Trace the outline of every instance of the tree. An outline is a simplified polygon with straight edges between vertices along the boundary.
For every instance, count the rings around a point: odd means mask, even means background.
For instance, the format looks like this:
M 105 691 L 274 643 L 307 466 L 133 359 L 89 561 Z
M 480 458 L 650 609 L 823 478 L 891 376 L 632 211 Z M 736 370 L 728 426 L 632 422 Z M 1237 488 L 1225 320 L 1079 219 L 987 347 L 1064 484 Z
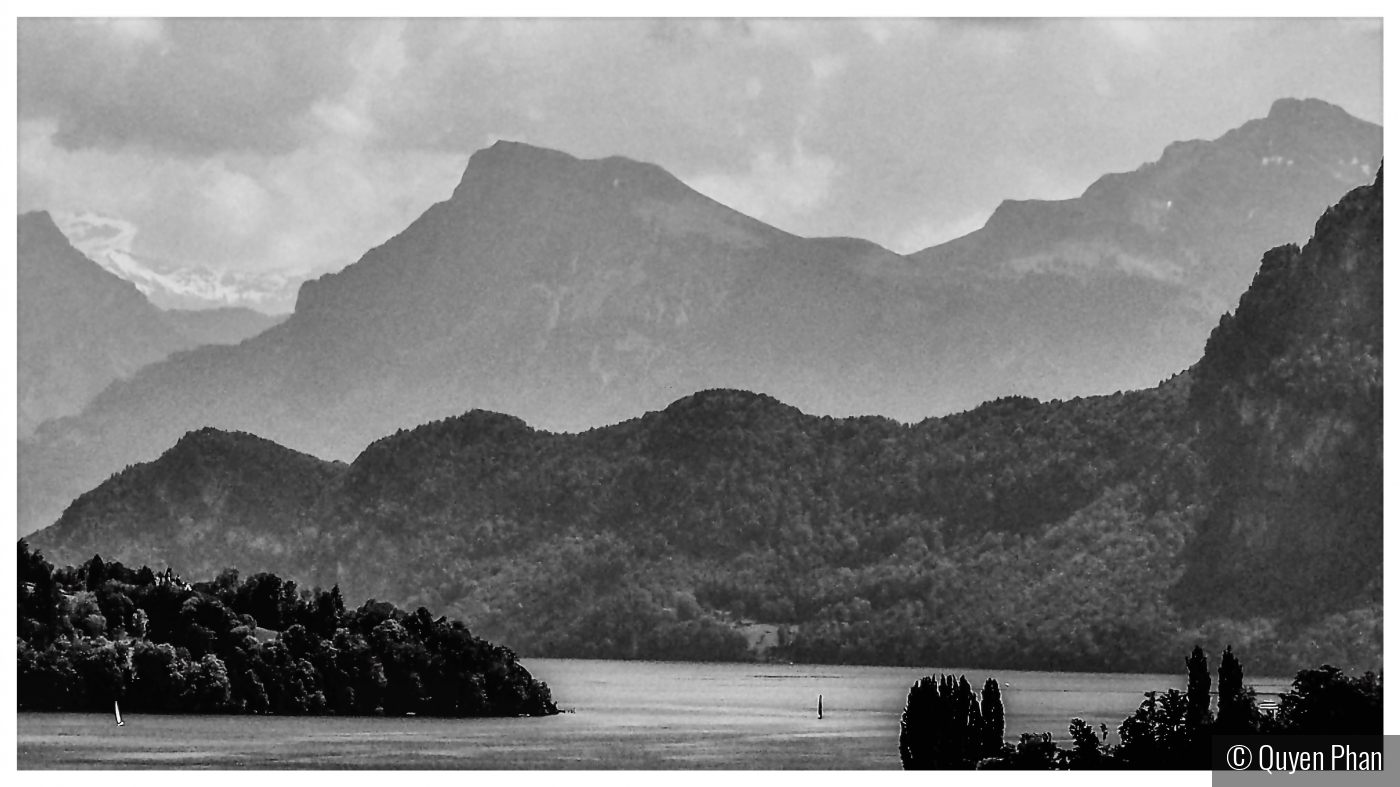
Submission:
M 921 679 L 911 687 L 901 720 L 900 751 L 903 767 L 907 770 L 942 769 L 972 769 L 986 756 L 995 756 L 1001 749 L 1000 737 L 992 747 L 988 738 L 989 726 L 987 722 L 989 715 L 1000 720 L 1002 714 L 999 692 L 990 701 L 985 694 L 979 699 L 963 676 L 956 681 L 949 674 L 936 680 L 930 676 Z
M 1211 676 L 1207 659 L 1201 647 L 1197 645 L 1186 660 L 1188 676 L 1187 698 L 1188 702 L 1187 727 L 1195 733 L 1208 727 L 1212 720 L 1210 705 Z
M 1065 756 L 1065 763 L 1068 768 L 1074 770 L 1098 769 L 1104 767 L 1106 757 L 1100 737 L 1096 734 L 1091 726 L 1079 718 L 1073 718 L 1069 725 L 1070 735 L 1075 747 Z
M 1051 733 L 1047 732 L 1040 734 L 1022 733 L 1019 741 L 1014 747 L 1006 746 L 1002 756 L 984 761 L 977 767 L 982 770 L 1054 770 L 1064 768 L 1064 753 L 1055 743 Z
M 995 678 L 988 678 L 984 685 L 981 699 L 982 725 L 980 732 L 980 750 L 983 757 L 997 756 L 1003 746 L 1005 735 L 1005 713 L 999 684 Z
M 224 663 L 214 653 L 209 653 L 192 665 L 189 671 L 183 698 L 184 707 L 190 712 L 203 713 L 221 713 L 230 710 L 234 704 L 232 686 Z
M 138 641 L 132 651 L 133 675 L 131 689 L 127 694 L 135 710 L 158 712 L 180 712 L 183 708 L 183 697 L 186 686 L 187 663 L 171 645 Z
M 102 613 L 100 605 L 95 594 L 89 591 L 82 591 L 71 596 L 66 602 L 67 612 L 66 617 L 73 630 L 87 637 L 96 637 L 101 636 L 106 632 L 107 624 L 106 618 Z
M 1324 665 L 1317 669 L 1300 671 L 1293 682 L 1291 691 L 1280 698 L 1280 719 L 1287 734 L 1380 734 L 1383 730 L 1383 711 L 1381 678 L 1370 671 L 1353 679 L 1332 665 Z
M 18 614 L 17 635 L 23 640 L 39 648 L 49 644 L 58 633 L 61 595 L 58 587 L 53 578 L 53 567 L 44 559 L 39 551 L 32 551 L 24 538 L 18 541 L 17 565 L 18 595 Z
M 409 615 L 388 602 L 370 602 L 355 613 L 346 613 L 338 589 L 297 595 L 293 583 L 262 573 L 235 588 L 236 574 L 227 570 L 216 582 L 187 585 L 167 568 L 159 582 L 139 586 L 125 581 L 139 574 L 116 563 L 104 564 L 107 578 L 95 592 L 85 589 L 99 558 L 79 570 L 54 570 L 20 541 L 19 707 L 28 710 L 107 711 L 116 699 L 137 711 L 220 713 L 224 712 L 316 714 L 321 713 L 432 713 L 440 715 L 546 715 L 558 712 L 544 683 L 535 681 L 508 650 L 472 636 L 463 623 L 433 616 L 425 607 Z M 236 613 L 219 600 L 221 595 L 236 604 L 263 603 L 262 614 L 287 626 L 274 641 L 259 643 L 256 619 Z M 107 639 L 106 628 L 125 631 L 119 642 Z
M 1116 758 L 1126 767 L 1136 769 L 1179 769 L 1200 767 L 1188 757 L 1190 752 L 1186 728 L 1188 705 L 1187 697 L 1175 688 L 1163 693 L 1151 691 L 1145 693 L 1146 698 L 1132 716 L 1124 720 L 1118 730 L 1121 743 L 1116 749 Z
M 95 591 L 100 588 L 107 578 L 107 572 L 106 567 L 99 555 L 94 555 L 86 567 L 86 589 L 89 591 Z
M 1213 734 L 1249 734 L 1258 731 L 1258 710 L 1251 693 L 1245 690 L 1242 666 L 1228 645 L 1223 653 L 1219 670 L 1219 705 L 1216 722 L 1212 730 Z

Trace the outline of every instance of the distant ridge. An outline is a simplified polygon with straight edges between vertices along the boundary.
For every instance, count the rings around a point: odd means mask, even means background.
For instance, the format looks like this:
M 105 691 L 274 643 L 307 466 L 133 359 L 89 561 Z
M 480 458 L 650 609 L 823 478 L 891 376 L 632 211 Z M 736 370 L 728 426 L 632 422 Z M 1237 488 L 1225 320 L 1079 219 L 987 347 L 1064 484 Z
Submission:
M 1007 206 L 980 232 L 906 258 L 857 239 L 803 239 L 780 231 L 697 194 L 659 167 L 618 157 L 588 161 L 524 144 L 501 142 L 474 154 L 454 194 L 346 269 L 303 284 L 291 319 L 235 348 L 205 348 L 156 365 L 107 391 L 79 416 L 47 425 L 20 453 L 21 531 L 53 522 L 68 502 L 126 464 L 154 459 L 184 432 L 206 426 L 254 433 L 308 454 L 349 461 L 379 436 L 476 408 L 511 413 L 537 429 L 576 431 L 626 420 L 702 389 L 731 388 L 763 392 L 813 415 L 876 413 L 909 423 L 1008 395 L 1062 398 L 1151 386 L 1194 363 L 1216 318 L 1242 293 L 1260 253 L 1278 243 L 1303 240 L 1317 215 L 1380 163 L 1380 127 L 1301 102 L 1215 140 L 1172 147 L 1160 162 L 1125 175 L 1106 176 L 1077 201 Z

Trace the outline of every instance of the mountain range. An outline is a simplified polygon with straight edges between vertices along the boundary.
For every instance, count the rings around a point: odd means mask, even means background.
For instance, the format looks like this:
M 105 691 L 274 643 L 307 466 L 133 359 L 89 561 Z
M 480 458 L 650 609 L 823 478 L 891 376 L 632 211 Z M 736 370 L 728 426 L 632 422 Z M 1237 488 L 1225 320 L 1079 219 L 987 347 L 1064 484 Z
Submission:
M 780 658 L 811 662 L 911 664 L 976 663 L 985 667 L 1166 672 L 1193 643 L 1216 649 L 1231 645 L 1256 673 L 1281 674 L 1324 661 L 1348 668 L 1377 668 L 1381 648 L 1383 179 L 1356 189 L 1322 215 L 1307 246 L 1283 245 L 1267 253 L 1235 311 L 1219 319 L 1197 364 L 1152 389 L 1061 401 L 1006 396 L 963 413 L 906 424 L 875 416 L 836 418 L 808 415 L 767 395 L 729 389 L 702 390 L 638 418 L 576 434 L 541 431 L 510 415 L 477 410 L 378 439 L 349 464 L 320 460 L 250 434 L 207 428 L 188 433 L 156 461 L 127 468 L 80 498 L 31 542 L 62 563 L 93 555 L 210 576 L 227 566 L 268 568 L 305 584 L 338 585 L 349 600 L 372 597 L 448 611 L 525 655 L 581 657 L 723 659 L 750 655 L 744 627 L 772 626 Z
M 217 309 L 200 312 L 164 311 L 151 304 L 137 288 L 100 268 L 71 245 L 46 212 L 35 212 L 19 216 L 17 267 L 19 436 L 24 440 L 45 420 L 76 414 L 112 381 L 130 377 L 140 369 L 182 350 L 210 344 L 235 344 L 282 321 L 247 309 Z
M 55 216 L 56 223 L 77 249 L 110 273 L 132 283 L 154 304 L 163 309 L 193 311 L 220 308 L 246 308 L 272 315 L 281 315 L 292 312 L 298 288 L 312 274 L 295 274 L 284 271 L 214 270 L 206 266 L 135 254 L 128 248 L 136 230 L 127 223 L 90 212 Z
M 304 283 L 288 321 L 235 347 L 207 347 L 158 363 L 108 388 L 79 415 L 46 424 L 19 447 L 20 532 L 50 524 L 76 496 L 126 465 L 155 458 L 187 432 L 205 427 L 248 432 L 318 457 L 348 461 L 381 435 L 478 408 L 509 413 L 540 429 L 579 430 L 622 421 L 697 391 L 719 387 L 763 392 L 815 415 L 877 414 L 912 422 L 1006 395 L 1062 398 L 1151 386 L 1193 363 L 1222 307 L 1239 296 L 1263 249 L 1306 239 L 1311 218 L 1380 166 L 1381 129 L 1322 102 L 1289 100 L 1217 140 L 1177 144 L 1136 172 L 1102 177 L 1077 200 L 1004 204 L 981 231 L 905 258 L 858 238 L 798 238 L 719 205 L 655 166 L 617 157 L 587 162 L 559 152 L 503 141 L 475 154 L 453 195 L 344 270 Z

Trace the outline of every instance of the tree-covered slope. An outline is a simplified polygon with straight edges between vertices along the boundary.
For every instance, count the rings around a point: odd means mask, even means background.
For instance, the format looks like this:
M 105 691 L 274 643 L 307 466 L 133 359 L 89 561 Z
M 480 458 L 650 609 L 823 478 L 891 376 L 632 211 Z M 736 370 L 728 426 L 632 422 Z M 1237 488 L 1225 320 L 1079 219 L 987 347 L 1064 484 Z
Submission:
M 1236 312 L 1223 318 L 1211 337 L 1195 375 L 1190 408 L 1203 433 L 1201 442 L 1213 490 L 1213 506 L 1191 553 L 1191 570 L 1179 596 L 1195 605 L 1244 613 L 1307 616 L 1364 595 L 1379 605 L 1382 558 L 1383 183 L 1379 172 L 1373 185 L 1354 190 L 1319 220 L 1313 240 L 1304 247 L 1282 246 L 1268 253 Z
M 975 411 L 910 427 L 883 419 L 836 419 L 807 416 L 768 397 L 735 391 L 705 391 L 640 419 L 574 436 L 538 432 L 507 416 L 476 412 L 381 439 L 323 490 L 310 518 L 282 489 L 310 488 L 304 484 L 266 485 L 258 480 L 269 475 L 292 479 L 288 452 L 243 453 L 259 470 L 220 465 L 216 448 L 247 436 L 193 435 L 157 462 L 134 468 L 78 501 L 56 527 L 36 535 L 36 543 L 65 561 L 105 549 L 127 561 L 144 551 L 211 576 L 218 564 L 272 566 L 306 583 L 340 585 L 351 599 L 375 597 L 451 610 L 529 654 L 733 659 L 746 651 L 735 624 L 750 619 L 798 630 L 792 651 L 807 658 L 876 661 L 932 658 L 954 645 L 932 644 L 928 623 L 960 614 L 962 584 L 981 577 L 1007 553 L 1038 549 L 1034 535 L 1128 483 L 1134 512 L 1177 506 L 1193 486 L 1191 454 L 1174 440 L 1187 384 L 1181 379 L 1159 390 L 1068 402 L 997 401 Z M 1046 643 L 975 645 L 989 659 L 1033 660 L 1048 652 Z M 1121 640 L 1121 627 L 1152 628 L 1161 621 L 1127 607 L 1107 613 L 1138 617 L 1091 635 Z M 154 521 L 158 547 L 111 544 L 110 532 L 139 530 Z M 270 501 L 261 526 L 239 506 L 262 497 Z M 1065 645 L 1064 663 L 1109 666 L 1110 659 L 1074 654 Z M 1130 514 L 1123 537 L 1132 542 L 1148 529 Z M 1122 586 L 1144 566 L 1110 565 Z M 265 549 L 231 554 L 228 546 L 252 543 Z M 318 468 L 313 480 L 333 477 L 333 468 Z M 188 455 L 202 445 L 213 460 Z M 208 530 L 222 516 L 228 528 Z
M 296 556 L 302 545 L 317 538 L 316 505 L 325 489 L 345 472 L 345 465 L 301 454 L 255 436 L 206 428 L 186 434 L 156 462 L 128 467 L 72 503 L 61 521 L 34 541 L 41 545 L 63 545 L 53 553 L 61 563 L 76 564 L 100 552 L 108 559 L 135 565 L 177 566 L 192 576 L 211 576 L 227 566 L 250 566 L 262 571 L 293 572 L 305 569 Z

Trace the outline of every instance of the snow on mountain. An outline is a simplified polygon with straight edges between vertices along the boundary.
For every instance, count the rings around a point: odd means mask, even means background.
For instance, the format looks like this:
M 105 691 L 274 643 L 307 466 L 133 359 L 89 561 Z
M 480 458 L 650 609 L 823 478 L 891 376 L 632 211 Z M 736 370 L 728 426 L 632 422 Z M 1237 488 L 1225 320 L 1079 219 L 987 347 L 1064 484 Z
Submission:
M 316 274 L 297 274 L 286 271 L 262 271 L 214 270 L 204 266 L 184 264 L 136 255 L 130 250 L 138 229 L 131 222 L 90 212 L 54 214 L 55 222 L 74 246 L 109 272 L 133 284 L 155 305 L 165 309 L 203 309 L 225 307 L 246 307 L 269 314 L 289 313 L 293 310 L 300 284 Z

